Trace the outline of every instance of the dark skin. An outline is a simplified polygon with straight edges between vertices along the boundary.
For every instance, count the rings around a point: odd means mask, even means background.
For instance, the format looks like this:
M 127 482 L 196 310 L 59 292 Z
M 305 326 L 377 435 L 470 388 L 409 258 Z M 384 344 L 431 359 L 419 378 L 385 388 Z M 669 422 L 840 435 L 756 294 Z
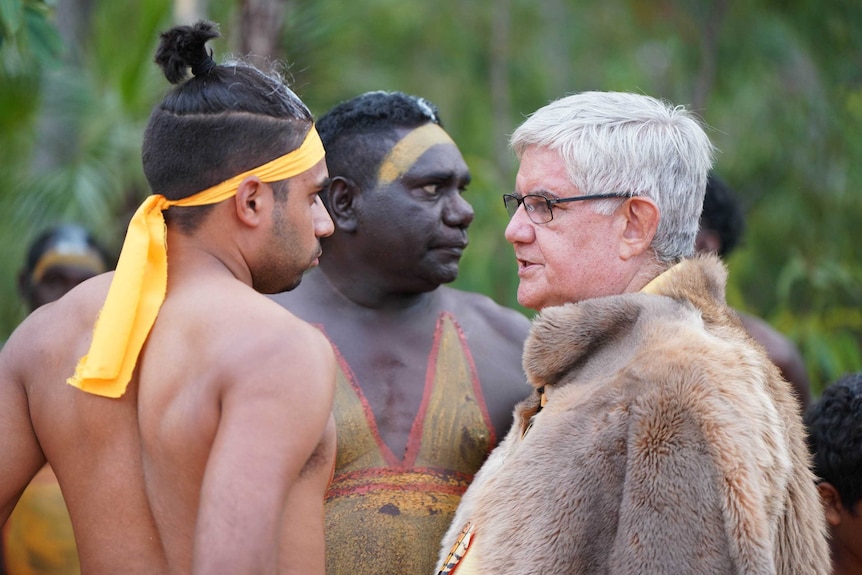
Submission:
M 862 573 L 862 500 L 857 500 L 851 509 L 843 505 L 838 491 L 831 483 L 824 481 L 818 484 L 818 489 L 830 531 L 830 544 L 833 567 L 833 575 L 850 575 Z
M 330 212 L 337 227 L 333 235 L 322 242 L 324 252 L 319 269 L 309 272 L 297 289 L 274 297 L 304 320 L 321 325 L 352 369 L 375 416 L 382 439 L 398 458 L 403 456 L 407 440 L 421 402 L 435 325 L 442 311 L 451 312 L 463 330 L 475 362 L 484 396 L 498 439 L 510 428 L 513 405 L 530 393 L 520 365 L 522 344 L 530 322 L 518 312 L 502 308 L 484 296 L 440 286 L 456 279 L 461 255 L 467 244 L 467 229 L 474 217 L 473 209 L 462 195 L 470 179 L 469 171 L 455 143 L 441 143 L 426 150 L 402 177 L 382 187 L 364 190 L 347 177 L 333 177 L 329 193 Z

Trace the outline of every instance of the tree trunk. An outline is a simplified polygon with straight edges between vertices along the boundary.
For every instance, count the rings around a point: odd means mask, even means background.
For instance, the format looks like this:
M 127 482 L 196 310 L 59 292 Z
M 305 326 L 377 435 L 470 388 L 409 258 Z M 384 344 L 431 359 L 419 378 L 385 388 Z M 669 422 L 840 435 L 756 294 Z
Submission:
M 511 4 L 510 0 L 497 0 L 492 11 L 490 55 L 490 88 L 494 150 L 494 157 L 500 174 L 509 174 L 511 167 L 511 156 L 508 149 L 507 135 L 510 131 L 511 97 L 509 89 L 509 46 L 510 16 Z
M 280 39 L 287 0 L 241 0 L 240 51 L 250 61 L 263 70 L 268 70 L 271 63 L 275 60 L 280 60 L 284 57 L 281 52 Z
M 206 18 L 208 7 L 208 0 L 175 0 L 173 10 L 174 21 L 178 24 L 183 25 L 190 25 L 202 19 Z

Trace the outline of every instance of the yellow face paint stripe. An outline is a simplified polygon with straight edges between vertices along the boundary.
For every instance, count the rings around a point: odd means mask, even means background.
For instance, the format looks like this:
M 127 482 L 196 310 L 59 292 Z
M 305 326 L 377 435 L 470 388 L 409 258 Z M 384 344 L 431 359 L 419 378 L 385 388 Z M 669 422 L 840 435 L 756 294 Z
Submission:
M 438 125 L 431 122 L 409 132 L 406 136 L 396 143 L 382 161 L 378 173 L 378 186 L 384 186 L 388 185 L 404 176 L 427 150 L 436 145 L 445 144 L 455 145 L 454 140 Z

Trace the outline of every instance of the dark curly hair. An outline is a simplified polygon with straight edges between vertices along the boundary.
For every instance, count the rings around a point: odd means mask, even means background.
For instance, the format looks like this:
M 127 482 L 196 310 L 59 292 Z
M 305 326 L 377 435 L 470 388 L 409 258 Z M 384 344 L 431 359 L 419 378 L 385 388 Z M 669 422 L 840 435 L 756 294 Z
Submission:
M 326 151 L 329 174 L 332 178 L 339 176 L 351 179 L 362 188 L 371 188 L 376 185 L 377 171 L 385 155 L 398 139 L 396 129 L 413 129 L 431 122 L 442 126 L 437 107 L 427 99 L 398 92 L 373 91 L 362 94 L 350 100 L 340 103 L 318 119 L 317 128 Z
M 845 375 L 825 389 L 820 398 L 807 411 L 804 418 L 808 431 L 809 446 L 813 454 L 814 468 L 815 473 L 819 478 L 832 484 L 839 493 L 843 506 L 853 513 L 854 506 L 862 497 L 862 372 Z
M 192 26 L 177 26 L 163 33 L 155 58 L 168 80 L 175 86 L 155 108 L 145 131 L 142 149 L 143 168 L 152 191 L 173 200 L 187 197 L 291 151 L 300 146 L 313 121 L 313 116 L 305 104 L 287 86 L 278 74 L 264 72 L 245 62 L 235 60 L 217 65 L 205 44 L 220 35 L 214 23 L 201 21 Z M 210 206 L 171 208 L 166 213 L 167 222 L 176 221 L 184 231 L 193 230 Z
M 718 252 L 719 256 L 726 257 L 738 246 L 744 232 L 745 224 L 743 211 L 734 193 L 726 182 L 712 172 L 708 176 L 700 223 L 701 227 L 716 232 L 719 237 L 721 246 Z

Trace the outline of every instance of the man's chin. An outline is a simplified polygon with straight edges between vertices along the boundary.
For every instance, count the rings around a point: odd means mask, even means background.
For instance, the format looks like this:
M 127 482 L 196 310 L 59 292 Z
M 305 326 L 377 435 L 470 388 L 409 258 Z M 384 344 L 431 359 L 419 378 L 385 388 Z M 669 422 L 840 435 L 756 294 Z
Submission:
M 292 282 L 282 289 L 280 291 L 282 292 L 291 291 L 298 287 L 300 285 L 302 278 L 302 276 L 301 276 L 297 278 Z
M 289 282 L 283 282 L 276 285 L 268 286 L 254 286 L 257 292 L 267 295 L 272 295 L 293 290 L 300 285 L 302 276 L 294 278 Z

